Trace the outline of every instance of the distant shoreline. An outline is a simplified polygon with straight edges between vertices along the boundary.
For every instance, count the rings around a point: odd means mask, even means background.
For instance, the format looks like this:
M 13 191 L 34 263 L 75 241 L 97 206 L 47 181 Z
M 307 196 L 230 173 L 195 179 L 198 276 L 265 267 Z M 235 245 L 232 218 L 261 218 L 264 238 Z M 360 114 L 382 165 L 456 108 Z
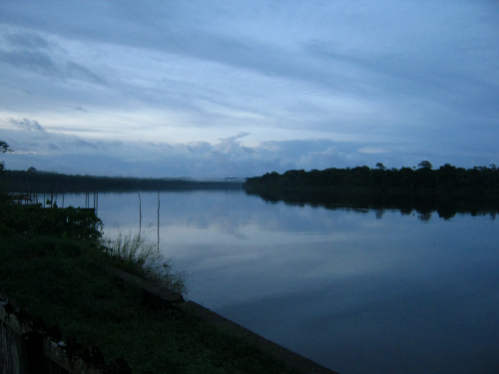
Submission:
M 289 170 L 282 174 L 274 172 L 258 177 L 248 178 L 242 187 L 247 191 L 257 193 L 287 193 L 291 192 L 328 193 L 406 195 L 427 195 L 444 194 L 456 197 L 484 197 L 496 199 L 499 197 L 499 170 L 495 164 L 488 167 L 483 166 L 466 169 L 447 164 L 437 169 L 433 169 L 430 162 L 422 161 L 419 169 L 404 167 L 397 169 L 387 169 L 380 162 L 375 170 L 365 166 L 343 169 L 331 168 L 320 171 Z
M 0 176 L 0 180 L 10 191 L 14 191 L 26 193 L 77 193 L 92 192 L 96 191 L 101 192 L 125 192 L 142 191 L 191 190 L 203 189 L 216 190 L 241 189 L 243 180 L 229 179 L 218 181 L 200 181 L 184 179 L 164 178 L 107 177 L 103 176 L 75 175 L 60 174 L 52 172 L 30 171 L 16 171 L 6 170 Z

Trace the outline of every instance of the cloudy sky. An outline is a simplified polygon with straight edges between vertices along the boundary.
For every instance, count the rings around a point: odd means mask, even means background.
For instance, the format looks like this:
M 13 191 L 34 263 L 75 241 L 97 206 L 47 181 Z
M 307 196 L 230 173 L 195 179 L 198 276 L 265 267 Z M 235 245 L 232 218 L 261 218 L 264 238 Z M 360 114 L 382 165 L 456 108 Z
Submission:
M 366 165 L 373 167 L 380 161 L 388 167 L 414 166 L 426 158 L 436 167 L 448 162 L 466 167 L 499 163 L 499 3 L 494 0 L 334 0 L 244 1 L 235 0 L 149 1 L 80 1 L 0 0 L 0 140 L 7 141 L 16 153 L 0 155 L 9 170 L 30 168 L 74 174 L 209 178 L 254 176 L 273 171 Z

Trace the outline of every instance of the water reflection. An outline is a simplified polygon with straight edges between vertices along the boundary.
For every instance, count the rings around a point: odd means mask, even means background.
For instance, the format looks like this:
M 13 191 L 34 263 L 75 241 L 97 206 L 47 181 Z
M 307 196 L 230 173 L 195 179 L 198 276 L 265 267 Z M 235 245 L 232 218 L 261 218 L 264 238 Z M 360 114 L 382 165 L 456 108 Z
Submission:
M 306 204 L 317 207 L 323 207 L 327 209 L 350 209 L 359 210 L 372 209 L 376 211 L 376 217 L 381 219 L 385 210 L 399 210 L 403 215 L 410 214 L 414 211 L 418 212 L 418 217 L 423 221 L 430 221 L 433 212 L 437 212 L 439 217 L 447 220 L 453 218 L 456 214 L 489 215 L 494 219 L 499 209 L 499 201 L 493 198 L 480 196 L 455 196 L 451 194 L 430 194 L 426 195 L 406 194 L 372 194 L 338 193 L 311 191 L 264 191 L 259 193 L 247 192 L 248 195 L 257 196 L 270 203 L 284 202 L 290 205 L 302 207 Z
M 482 215 L 495 216 L 495 212 L 477 209 L 467 214 L 459 210 L 450 217 L 437 210 L 438 220 L 431 205 L 385 205 L 331 202 L 314 204 L 276 201 L 248 195 L 240 191 L 161 192 L 160 228 L 161 249 L 167 257 L 173 257 L 173 268 L 189 273 L 189 297 L 266 337 L 341 373 L 493 373 L 499 370 L 499 257 L 496 222 Z M 139 223 L 138 194 L 99 194 L 99 214 L 104 222 L 106 233 L 111 236 L 119 231 L 137 233 Z M 142 226 L 154 241 L 157 221 L 157 193 L 141 193 Z M 76 194 L 65 201 L 81 198 Z

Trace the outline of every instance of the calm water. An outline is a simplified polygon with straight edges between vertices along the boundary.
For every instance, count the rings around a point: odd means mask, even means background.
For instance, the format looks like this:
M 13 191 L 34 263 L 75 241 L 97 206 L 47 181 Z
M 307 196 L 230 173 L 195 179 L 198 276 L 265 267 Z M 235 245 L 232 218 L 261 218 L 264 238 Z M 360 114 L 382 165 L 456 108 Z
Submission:
M 258 197 L 248 196 L 242 191 L 161 192 L 160 229 L 161 251 L 173 260 L 173 268 L 188 272 L 189 298 L 250 329 L 341 374 L 388 373 L 499 373 L 499 236 L 495 220 L 487 216 L 459 215 L 447 221 L 435 215 L 428 221 L 419 220 L 417 212 L 405 216 L 397 211 L 386 211 L 381 215 L 373 211 L 334 210 L 267 203 Z M 138 194 L 99 194 L 99 213 L 108 236 L 138 232 L 139 218 Z M 157 221 L 157 193 L 141 193 L 142 209 L 142 228 L 155 244 Z M 66 195 L 65 204 L 84 205 L 84 195 Z

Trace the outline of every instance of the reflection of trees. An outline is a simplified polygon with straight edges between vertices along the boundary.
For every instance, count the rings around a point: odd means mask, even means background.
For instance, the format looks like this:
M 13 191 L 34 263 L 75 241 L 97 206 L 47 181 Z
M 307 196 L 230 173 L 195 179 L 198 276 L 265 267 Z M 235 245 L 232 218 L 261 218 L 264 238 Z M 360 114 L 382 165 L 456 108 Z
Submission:
M 430 212 L 423 212 L 425 213 L 420 213 L 418 216 L 418 218 L 422 221 L 429 221 L 431 219 L 432 215 L 432 213 Z
M 382 218 L 385 211 L 384 209 L 376 209 L 375 212 L 375 216 L 377 219 L 381 219 Z
M 499 209 L 499 202 L 485 199 L 458 197 L 446 194 L 412 194 L 350 193 L 337 193 L 313 191 L 293 191 L 289 190 L 275 191 L 268 190 L 257 193 L 246 190 L 246 194 L 259 196 L 266 201 L 274 204 L 281 201 L 294 206 L 300 206 L 309 205 L 313 207 L 323 207 L 330 210 L 343 209 L 351 209 L 357 211 L 375 210 L 376 218 L 382 218 L 387 209 L 399 211 L 403 215 L 409 215 L 416 212 L 421 220 L 426 221 L 430 220 L 433 212 L 437 212 L 439 217 L 447 220 L 458 214 L 484 215 L 489 214 L 493 219 Z

